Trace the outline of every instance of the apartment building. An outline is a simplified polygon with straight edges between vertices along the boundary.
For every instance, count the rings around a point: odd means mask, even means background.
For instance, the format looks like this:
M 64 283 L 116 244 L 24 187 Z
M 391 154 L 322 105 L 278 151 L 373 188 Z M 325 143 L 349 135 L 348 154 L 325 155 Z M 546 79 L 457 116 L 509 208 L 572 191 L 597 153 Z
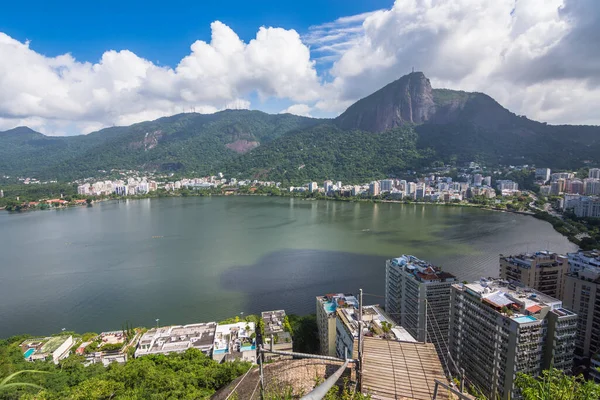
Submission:
M 328 294 L 324 296 L 316 296 L 316 311 L 320 348 L 320 353 L 323 355 L 336 356 L 336 310 L 339 308 L 358 308 L 359 304 L 355 296 L 350 294 L 337 293 L 339 294 Z
M 209 323 L 204 323 L 190 324 L 182 326 L 168 326 L 150 329 L 141 338 L 135 353 L 135 357 L 151 354 L 158 354 L 179 353 L 184 352 L 190 348 L 195 348 L 200 350 L 207 355 L 211 355 L 217 325 L 214 321 Z
M 600 353 L 600 251 L 582 251 L 569 254 L 569 259 L 571 263 L 571 270 L 566 277 L 564 299 L 564 305 L 579 315 L 579 326 L 576 343 L 576 354 L 578 358 L 587 359 Z
M 286 328 L 286 314 L 284 310 L 276 310 L 262 312 L 261 316 L 264 326 L 264 332 L 263 341 L 265 348 L 277 351 L 286 351 L 291 352 L 293 349 L 293 343 L 291 333 Z M 268 353 L 265 356 L 266 360 L 281 359 L 285 357 Z
M 516 281 L 520 282 L 524 285 L 550 296 L 560 299 L 562 299 L 565 278 L 569 268 L 568 260 L 567 256 L 554 253 L 547 251 L 539 251 L 534 253 L 526 253 L 515 255 L 506 256 L 500 255 L 500 278 L 511 281 Z
M 520 395 L 514 384 L 517 373 L 536 375 L 551 367 L 568 372 L 572 369 L 577 331 L 577 315 L 564 308 L 561 301 L 525 286 L 498 279 L 483 279 L 471 284 L 452 284 L 450 313 L 449 346 L 454 368 L 464 369 L 467 381 L 492 399 L 519 399 Z
M 389 340 L 409 342 L 416 342 L 415 338 L 402 327 L 397 325 L 378 305 L 371 305 L 369 306 L 364 306 L 362 312 L 362 325 L 363 337 L 372 337 Z M 340 358 L 358 358 L 358 339 L 360 331 L 359 321 L 361 321 L 358 308 L 340 308 L 336 310 L 337 317 L 336 324 L 336 356 Z
M 415 338 L 421 342 L 429 341 L 435 344 L 440 357 L 446 357 L 450 306 L 449 302 L 451 287 L 456 281 L 456 277 L 427 262 L 410 255 L 401 255 L 403 256 L 386 261 L 386 277 L 385 310 L 399 325 L 403 327 Z

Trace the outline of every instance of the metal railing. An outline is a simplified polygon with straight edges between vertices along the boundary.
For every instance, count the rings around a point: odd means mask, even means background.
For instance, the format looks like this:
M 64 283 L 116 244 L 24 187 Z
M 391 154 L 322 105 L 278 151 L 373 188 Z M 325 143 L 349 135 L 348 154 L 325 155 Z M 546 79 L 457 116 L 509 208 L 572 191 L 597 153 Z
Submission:
M 449 391 L 453 394 L 457 396 L 459 400 L 472 400 L 475 398 L 458 390 L 454 388 L 447 384 L 435 379 L 435 385 L 432 400 L 436 400 L 440 389 L 440 387 Z

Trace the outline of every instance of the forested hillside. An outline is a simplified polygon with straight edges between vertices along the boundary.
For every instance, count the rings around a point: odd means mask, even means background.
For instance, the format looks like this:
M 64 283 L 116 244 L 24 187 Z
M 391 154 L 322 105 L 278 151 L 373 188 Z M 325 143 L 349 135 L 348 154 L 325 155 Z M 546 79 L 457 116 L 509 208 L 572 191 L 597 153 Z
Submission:
M 230 110 L 208 115 L 182 114 L 124 127 L 108 128 L 85 136 L 65 137 L 48 137 L 23 127 L 0 133 L 0 175 L 32 176 L 37 178 L 66 180 L 101 175 L 109 169 L 129 169 L 153 171 L 168 171 L 199 175 L 227 172 L 241 178 L 255 177 L 292 182 L 328 179 L 341 179 L 354 182 L 389 176 L 397 176 L 405 169 L 417 169 L 436 163 L 460 163 L 477 160 L 491 166 L 531 164 L 558 169 L 576 169 L 586 165 L 600 165 L 600 126 L 555 126 L 537 122 L 510 112 L 486 94 L 433 88 L 423 73 L 415 72 L 401 78 L 356 103 L 334 120 L 308 118 L 287 114 L 270 115 L 259 111 Z

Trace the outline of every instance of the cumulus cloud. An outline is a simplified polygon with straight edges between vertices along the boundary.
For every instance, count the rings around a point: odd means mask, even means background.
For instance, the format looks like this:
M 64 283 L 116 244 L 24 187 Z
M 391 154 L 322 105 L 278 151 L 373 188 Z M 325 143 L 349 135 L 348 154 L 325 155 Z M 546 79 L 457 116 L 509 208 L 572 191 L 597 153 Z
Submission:
M 301 115 L 336 116 L 352 103 L 412 70 L 422 71 L 431 79 L 433 86 L 485 92 L 516 113 L 551 123 L 600 123 L 595 106 L 600 100 L 600 4 L 597 0 L 397 0 L 391 8 L 347 17 L 309 28 L 302 37 L 296 31 L 262 26 L 247 44 L 228 26 L 218 21 L 211 24 L 212 33 L 210 42 L 198 40 L 191 45 L 190 52 L 173 68 L 160 66 L 126 50 L 109 50 L 95 63 L 78 61 L 69 54 L 47 57 L 34 51 L 29 45 L 0 32 L 0 130 L 24 124 L 53 135 L 67 131 L 86 133 L 109 125 L 123 125 L 191 110 L 208 113 L 227 108 L 260 108 L 265 100 L 270 104 L 294 104 L 283 111 Z M 252 105 L 248 98 L 258 98 L 261 103 Z
M 311 115 L 310 113 L 312 109 L 311 107 L 305 104 L 294 104 L 285 109 L 280 112 L 281 114 L 288 113 L 296 115 L 310 117 Z
M 415 69 L 424 72 L 432 81 L 433 86 L 486 92 L 516 113 L 526 115 L 532 118 L 555 123 L 600 123 L 600 117 L 591 106 L 600 95 L 597 82 L 600 77 L 600 50 L 597 45 L 600 34 L 600 4 L 594 0 L 397 0 L 390 10 L 381 10 L 354 21 L 354 25 L 338 24 L 327 29 L 353 29 L 353 33 L 338 40 L 328 40 L 329 53 L 335 60 L 330 71 L 331 79 L 325 86 L 325 97 L 315 104 L 318 109 L 333 112 L 340 112 L 357 99 Z M 337 48 L 345 49 L 337 54 Z M 361 32 L 356 34 L 357 25 Z
M 211 24 L 212 33 L 211 42 L 197 41 L 191 45 L 191 53 L 182 59 L 175 68 L 160 67 L 127 50 L 105 52 L 97 63 L 79 62 L 68 54 L 55 57 L 46 57 L 32 50 L 28 42 L 22 43 L 0 32 L 0 128 L 26 124 L 52 134 L 67 126 L 87 132 L 103 126 L 128 124 L 191 110 L 210 113 L 225 108 L 250 108 L 250 103 L 245 97 L 256 92 L 260 98 L 283 98 L 295 101 L 315 101 L 320 95 L 319 80 L 308 48 L 295 30 L 261 27 L 252 41 L 245 43 L 225 24 L 217 21 Z

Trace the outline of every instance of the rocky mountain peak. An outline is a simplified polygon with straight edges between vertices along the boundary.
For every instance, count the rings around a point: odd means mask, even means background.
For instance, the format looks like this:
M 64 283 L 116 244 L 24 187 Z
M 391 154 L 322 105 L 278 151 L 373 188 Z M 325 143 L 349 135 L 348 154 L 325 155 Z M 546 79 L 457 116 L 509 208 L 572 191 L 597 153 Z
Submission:
M 342 129 L 358 129 L 376 132 L 380 132 L 407 124 L 420 124 L 429 120 L 436 113 L 436 106 L 430 81 L 422 72 L 413 72 L 391 83 L 374 93 L 358 101 L 350 107 L 335 120 Z

